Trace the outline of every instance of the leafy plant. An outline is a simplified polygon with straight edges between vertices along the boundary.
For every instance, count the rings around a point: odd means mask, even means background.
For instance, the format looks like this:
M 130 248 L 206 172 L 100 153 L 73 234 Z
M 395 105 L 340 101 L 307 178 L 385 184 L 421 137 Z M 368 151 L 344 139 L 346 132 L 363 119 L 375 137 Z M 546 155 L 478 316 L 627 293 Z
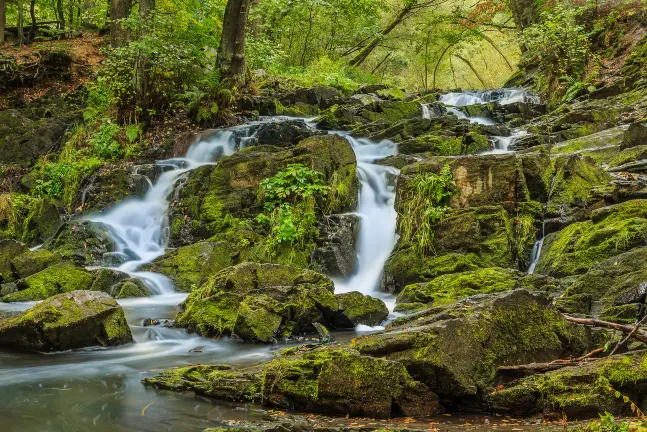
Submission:
M 301 250 L 305 250 L 309 242 L 314 239 L 317 233 L 315 228 L 317 199 L 326 195 L 329 190 L 323 180 L 323 174 L 299 164 L 290 164 L 286 169 L 269 178 L 262 181 L 260 185 L 258 195 L 263 204 L 263 212 L 257 218 L 257 222 L 269 226 L 270 234 L 265 242 L 265 252 L 269 257 L 274 257 L 278 246 L 288 244 Z
M 414 186 L 405 199 L 405 203 L 398 222 L 398 227 L 404 242 L 413 244 L 417 249 L 418 253 L 423 256 L 433 253 L 434 225 L 442 219 L 449 209 L 448 204 L 454 193 L 455 185 L 450 166 L 446 163 L 438 174 L 434 173 L 419 174 L 413 181 Z
M 115 159 L 122 155 L 123 151 L 120 144 L 116 139 L 116 136 L 119 132 L 121 128 L 116 124 L 109 120 L 107 120 L 99 126 L 98 131 L 93 134 L 89 141 L 92 150 L 96 155 L 108 160 Z

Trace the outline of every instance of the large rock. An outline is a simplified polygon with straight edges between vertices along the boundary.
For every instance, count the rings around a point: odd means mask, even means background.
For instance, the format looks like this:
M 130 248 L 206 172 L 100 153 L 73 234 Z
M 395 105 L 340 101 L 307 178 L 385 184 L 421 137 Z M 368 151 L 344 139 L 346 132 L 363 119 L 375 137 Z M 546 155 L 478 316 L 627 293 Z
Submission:
M 566 415 L 570 419 L 584 419 L 593 417 L 606 412 L 619 416 L 632 416 L 631 404 L 635 403 L 643 410 L 646 402 L 644 397 L 647 386 L 647 356 L 644 351 L 626 355 L 618 355 L 594 362 L 570 367 L 514 381 L 491 393 L 485 398 L 489 411 L 502 412 L 514 415 L 527 416 L 538 414 L 543 414 L 561 417 Z M 631 403 L 624 402 L 623 397 L 627 398 Z M 623 395 L 618 398 L 616 391 Z
M 177 290 L 185 292 L 190 292 L 204 284 L 207 279 L 220 271 L 237 263 L 238 249 L 229 243 L 220 241 L 203 241 L 188 246 L 184 246 L 170 251 L 143 268 L 146 270 L 164 274 L 172 280 Z
M 0 321 L 0 345 L 31 349 L 41 351 L 58 351 L 96 346 L 114 346 L 133 342 L 132 336 L 121 307 L 105 293 L 85 291 L 74 291 L 49 298 L 16 317 Z
M 432 308 L 418 313 L 397 319 L 384 332 L 362 337 L 355 341 L 354 345 L 362 354 L 398 361 L 405 366 L 413 378 L 425 384 L 440 397 L 445 407 L 459 407 L 463 409 L 482 409 L 481 396 L 490 392 L 494 385 L 497 368 L 503 365 L 527 364 L 533 362 L 546 362 L 574 355 L 584 354 L 597 342 L 588 329 L 566 322 L 561 313 L 551 306 L 549 301 L 543 294 L 532 294 L 525 290 L 516 290 L 506 293 L 474 296 L 448 306 Z
M 263 123 L 254 134 L 254 136 L 245 143 L 245 147 L 256 145 L 268 145 L 286 148 L 294 146 L 305 139 L 315 135 L 321 134 L 321 132 L 307 125 L 304 120 L 299 119 L 297 120 L 290 120 L 284 121 Z
M 622 143 L 620 147 L 621 150 L 625 150 L 630 148 L 639 146 L 643 145 L 647 145 L 647 122 L 637 122 L 632 124 L 631 124 L 627 130 L 624 134 Z
M 637 200 L 598 210 L 593 212 L 590 220 L 569 225 L 562 231 L 548 235 L 545 240 L 542 253 L 536 268 L 537 272 L 557 277 L 571 276 L 584 273 L 593 265 L 613 256 L 636 247 L 647 244 L 647 201 Z
M 13 259 L 24 253 L 30 251 L 25 244 L 12 240 L 0 240 L 0 282 L 11 282 L 16 279 L 13 270 L 11 263 Z
M 169 370 L 156 377 L 144 379 L 144 383 L 155 387 L 183 391 L 190 390 L 199 394 L 219 399 L 262 403 L 269 406 L 313 412 L 361 417 L 388 418 L 395 416 L 423 416 L 441 413 L 443 409 L 438 403 L 438 398 L 424 385 L 414 380 L 400 363 L 361 355 L 355 350 L 340 348 L 319 348 L 301 353 L 289 351 L 280 357 L 258 366 L 236 369 L 225 366 L 196 366 Z
M 75 267 L 69 263 L 60 263 L 45 269 L 24 279 L 17 282 L 16 284 L 19 291 L 5 295 L 2 299 L 3 302 L 19 302 L 43 300 L 56 294 L 80 290 L 89 290 L 92 285 L 94 278 L 94 274 L 79 268 Z
M 355 242 L 361 222 L 359 216 L 347 214 L 348 215 L 333 215 L 322 220 L 318 224 L 319 237 L 317 241 L 318 245 L 314 251 L 312 257 L 313 261 L 318 265 L 320 271 L 329 276 L 347 278 L 353 275 L 356 270 L 357 262 L 357 254 L 355 250 Z
M 61 255 L 55 252 L 51 252 L 42 248 L 37 250 L 31 251 L 29 250 L 15 257 L 11 262 L 13 273 L 16 278 L 25 278 L 41 271 L 53 265 L 60 263 L 62 259 Z
M 314 331 L 313 323 L 331 325 L 335 323 L 343 327 L 351 327 L 360 323 L 375 324 L 377 320 L 385 319 L 388 312 L 381 301 L 363 297 L 351 308 L 345 300 L 333 296 L 333 283 L 327 277 L 313 271 L 272 264 L 243 263 L 226 269 L 211 277 L 203 286 L 191 293 L 181 306 L 181 310 L 176 319 L 176 325 L 204 335 L 218 336 L 225 334 L 231 334 L 245 340 L 268 343 L 280 338 Z M 382 303 L 376 306 L 375 302 Z
M 300 163 L 324 174 L 324 179 L 333 192 L 320 207 L 330 213 L 336 213 L 354 210 L 357 201 L 359 185 L 356 174 L 356 160 L 352 147 L 346 138 L 336 135 L 313 136 L 301 142 L 291 150 L 284 150 L 271 146 L 254 146 L 222 159 L 217 165 L 205 166 L 191 172 L 187 180 L 179 190 L 170 211 L 172 244 L 180 246 L 202 240 L 241 224 L 235 223 L 242 219 L 253 219 L 263 209 L 258 197 L 258 188 L 261 181 L 272 176 L 289 165 Z
M 54 235 L 54 236 L 46 241 L 43 247 L 48 250 L 60 253 L 65 259 L 73 262 L 79 265 L 92 266 L 102 265 L 103 255 L 114 250 L 114 243 L 110 236 L 107 226 L 101 223 L 95 223 L 87 221 L 70 221 L 62 225 Z
M 339 305 L 338 312 L 332 319 L 332 324 L 337 328 L 352 328 L 359 324 L 374 326 L 379 325 L 387 319 L 389 312 L 383 301 L 358 292 L 348 292 L 350 293 L 337 294 L 335 297 Z

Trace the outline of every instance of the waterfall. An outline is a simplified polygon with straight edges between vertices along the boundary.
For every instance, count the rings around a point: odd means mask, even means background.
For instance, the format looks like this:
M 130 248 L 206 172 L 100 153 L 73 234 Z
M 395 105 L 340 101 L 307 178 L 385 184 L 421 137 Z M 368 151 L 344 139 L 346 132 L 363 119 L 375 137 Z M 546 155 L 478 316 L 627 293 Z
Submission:
M 541 256 L 541 254 L 545 237 L 542 236 L 541 240 L 536 241 L 533 247 L 531 254 L 531 263 L 528 270 L 528 274 L 534 274 L 536 267 Z
M 343 134 L 351 143 L 356 155 L 358 163 L 357 170 L 361 186 L 358 207 L 355 213 L 361 218 L 359 238 L 356 249 L 358 257 L 358 264 L 356 274 L 347 280 L 335 280 L 336 292 L 341 293 L 352 291 L 358 291 L 366 295 L 381 298 L 393 312 L 394 296 L 379 292 L 384 265 L 389 257 L 396 243 L 396 231 L 397 214 L 394 207 L 395 195 L 395 178 L 400 171 L 392 167 L 377 165 L 372 162 L 385 157 L 397 154 L 397 146 L 391 141 L 385 140 L 378 143 L 365 139 L 356 139 L 347 134 Z
M 482 91 L 477 91 L 455 92 L 445 94 L 440 97 L 439 101 L 448 105 L 457 106 L 463 106 L 493 102 L 503 105 L 521 102 L 526 103 L 540 103 L 540 99 L 525 89 L 504 88 Z
M 236 138 L 230 130 L 222 130 L 212 135 L 208 139 L 199 141 L 192 145 L 184 158 L 178 158 L 161 161 L 157 165 L 166 170 L 143 197 L 125 201 L 103 214 L 91 216 L 86 219 L 92 222 L 102 223 L 106 225 L 116 246 L 116 251 L 110 254 L 111 259 L 122 263 L 111 268 L 141 279 L 157 294 L 168 294 L 174 292 L 173 283 L 163 275 L 137 270 L 144 264 L 149 263 L 165 253 L 169 232 L 168 214 L 169 197 L 178 179 L 187 172 L 207 164 L 212 164 L 221 157 L 233 154 L 236 149 Z

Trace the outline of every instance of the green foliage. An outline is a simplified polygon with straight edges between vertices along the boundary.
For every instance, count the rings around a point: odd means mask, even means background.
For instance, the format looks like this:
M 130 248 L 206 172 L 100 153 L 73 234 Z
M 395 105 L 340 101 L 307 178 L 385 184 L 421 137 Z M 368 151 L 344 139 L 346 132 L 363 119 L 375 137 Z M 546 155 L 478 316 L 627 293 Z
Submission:
M 315 227 L 316 217 L 317 198 L 324 197 L 328 192 L 329 188 L 323 181 L 323 174 L 299 164 L 291 164 L 284 170 L 279 172 L 274 176 L 262 181 L 258 191 L 259 198 L 263 203 L 264 212 L 257 217 L 257 222 L 268 225 L 270 230 L 270 234 L 265 243 L 265 253 L 271 257 L 275 256 L 277 247 L 287 244 L 304 251 L 317 234 Z
M 548 89 L 555 89 L 559 84 L 558 79 L 568 80 L 572 83 L 580 82 L 586 71 L 587 62 L 591 54 L 590 42 L 584 26 L 578 23 L 577 18 L 582 10 L 578 8 L 566 7 L 560 4 L 554 8 L 542 13 L 542 21 L 526 29 L 523 34 L 522 41 L 527 50 L 525 56 L 529 61 L 538 63 L 542 72 L 546 78 Z M 574 87 L 570 85 L 568 97 L 572 99 L 579 89 L 580 85 Z
M 413 181 L 414 186 L 406 197 L 403 210 L 398 220 L 398 228 L 404 243 L 413 243 L 421 257 L 427 256 L 433 252 L 434 230 L 434 225 L 442 219 L 449 209 L 448 204 L 454 193 L 455 185 L 450 166 L 445 164 L 439 174 L 433 173 L 419 174 Z
M 624 421 L 617 421 L 613 415 L 607 412 L 599 414 L 600 420 L 589 424 L 576 430 L 579 432 L 643 432 L 647 431 L 647 425 L 641 421 L 636 422 Z
M 107 120 L 101 124 L 96 132 L 92 136 L 89 141 L 93 153 L 98 156 L 108 160 L 113 160 L 124 154 L 120 144 L 115 137 L 120 132 L 121 128 L 116 124 L 109 120 Z

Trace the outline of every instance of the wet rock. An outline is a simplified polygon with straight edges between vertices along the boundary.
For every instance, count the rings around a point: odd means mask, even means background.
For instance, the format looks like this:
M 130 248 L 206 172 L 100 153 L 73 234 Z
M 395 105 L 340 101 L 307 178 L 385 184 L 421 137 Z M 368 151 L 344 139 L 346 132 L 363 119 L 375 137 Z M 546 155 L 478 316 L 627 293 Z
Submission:
M 236 369 L 231 369 L 225 366 L 199 366 L 169 370 L 154 378 L 144 379 L 144 384 L 175 390 L 191 390 L 198 394 L 225 400 L 260 402 L 268 406 L 322 413 L 381 418 L 389 418 L 393 415 L 420 416 L 436 414 L 443 411 L 436 396 L 424 385 L 413 380 L 404 367 L 398 362 L 364 356 L 351 349 L 323 347 L 302 353 L 285 352 L 283 356 L 258 366 Z
M 259 128 L 250 142 L 246 143 L 246 146 L 259 145 L 270 145 L 285 148 L 294 146 L 303 140 L 310 137 L 322 133 L 308 126 L 304 120 L 288 120 L 290 121 L 271 122 L 262 124 Z
M 408 165 L 416 162 L 420 160 L 420 158 L 415 156 L 410 155 L 398 154 L 399 155 L 394 155 L 381 159 L 374 161 L 374 164 L 378 165 L 396 167 L 394 168 L 401 169 Z
M 0 238 L 18 240 L 30 246 L 35 246 L 42 243 L 53 234 L 60 227 L 61 223 L 59 208 L 54 202 L 48 199 L 35 198 L 31 196 L 22 194 L 8 194 L 3 196 L 5 204 L 7 207 L 7 216 L 0 219 Z
M 233 335 L 243 340 L 269 343 L 280 337 L 287 337 L 314 331 L 313 324 L 331 325 L 338 323 L 346 327 L 361 323 L 375 322 L 386 308 L 381 301 L 362 296 L 354 305 L 347 299 L 334 297 L 333 284 L 327 277 L 313 271 L 272 264 L 243 263 L 226 269 L 211 277 L 203 286 L 192 292 L 181 306 L 182 311 L 177 316 L 176 325 L 203 335 Z
M 532 291 L 539 290 L 545 291 L 556 288 L 556 281 L 548 277 L 537 275 L 527 275 L 516 270 L 494 267 L 465 272 L 448 274 L 437 277 L 426 283 L 419 283 L 406 286 L 397 297 L 397 304 L 409 304 L 406 309 L 412 309 L 414 303 L 431 304 L 438 306 L 456 301 L 473 295 L 503 292 L 521 288 L 528 289 Z
M 0 321 L 0 345 L 44 351 L 58 351 L 96 346 L 114 346 L 133 342 L 132 336 L 121 307 L 105 293 L 86 291 L 74 291 L 49 298 L 16 317 Z
M 150 264 L 143 267 L 146 271 L 161 273 L 170 278 L 178 291 L 190 292 L 205 283 L 209 277 L 226 268 L 236 264 L 237 249 L 227 242 L 211 241 L 203 241 L 188 246 L 184 246 L 170 251 L 158 258 Z
M 536 268 L 537 272 L 557 277 L 562 277 L 583 274 L 593 265 L 611 257 L 638 246 L 647 245 L 647 201 L 639 200 L 628 202 L 594 212 L 594 216 L 592 220 L 571 224 L 562 231 L 548 235 L 544 242 L 543 251 Z
M 62 259 L 61 255 L 41 248 L 34 251 L 27 251 L 16 257 L 11 261 L 13 272 L 17 278 L 24 278 L 39 272 L 50 266 L 60 263 Z
M 324 179 L 334 192 L 319 206 L 328 213 L 339 213 L 354 209 L 357 200 L 359 186 L 356 174 L 356 158 L 348 140 L 338 135 L 313 136 L 301 142 L 293 149 L 285 150 L 269 146 L 255 146 L 223 159 L 216 165 L 202 167 L 191 172 L 188 178 L 177 193 L 177 198 L 170 209 L 171 231 L 171 243 L 176 246 L 184 245 L 222 233 L 233 226 L 237 227 L 236 219 L 253 219 L 262 209 L 258 196 L 258 188 L 261 180 L 272 176 L 290 164 L 301 163 L 324 174 Z
M 586 353 L 599 340 L 589 329 L 566 322 L 560 312 L 550 306 L 550 301 L 541 294 L 532 294 L 525 290 L 514 290 L 506 293 L 474 296 L 448 306 L 432 308 L 396 320 L 383 332 L 361 337 L 353 345 L 363 354 L 397 361 L 404 365 L 413 378 L 428 386 L 434 393 L 438 394 L 444 406 L 472 410 L 483 410 L 481 396 L 490 392 L 494 385 L 497 368 L 502 365 L 526 364 L 533 362 L 548 362 L 553 360 Z
M 47 240 L 42 247 L 48 250 L 60 253 L 64 259 L 71 261 L 79 265 L 93 266 L 97 266 L 101 264 L 103 255 L 114 250 L 114 243 L 109 234 L 108 228 L 104 224 L 85 221 L 71 221 L 64 224 L 60 227 L 53 237 Z
M 131 277 L 126 273 L 115 270 L 109 269 L 99 269 L 96 273 L 92 284 L 90 290 L 95 291 L 101 291 L 113 295 L 114 287 L 126 279 Z
M 146 297 L 151 295 L 151 291 L 142 280 L 132 278 L 121 281 L 112 287 L 110 293 L 114 298 L 119 299 L 129 298 Z
M 150 187 L 151 183 L 159 173 L 159 168 L 155 169 L 148 166 L 137 167 L 111 166 L 99 170 L 86 179 L 81 186 L 78 198 L 75 207 L 82 208 L 83 212 L 87 214 L 104 212 L 113 206 L 130 197 L 143 196 Z M 138 172 L 141 167 L 142 173 Z
M 639 306 L 644 304 L 647 293 L 647 271 L 644 267 L 644 261 L 647 257 L 647 248 L 641 247 L 617 255 L 593 265 L 590 269 L 571 284 L 562 297 L 557 300 L 557 306 L 563 311 L 573 314 L 591 314 L 600 313 L 608 315 L 608 320 L 617 321 L 614 317 L 621 311 L 617 310 L 609 310 L 615 307 L 634 304 Z M 639 316 L 640 310 L 625 309 L 621 317 L 623 322 L 629 321 L 633 324 Z
M 45 269 L 24 279 L 17 282 L 17 286 L 19 291 L 2 297 L 2 302 L 19 302 L 44 300 L 57 294 L 80 290 L 89 290 L 93 282 L 94 278 L 93 274 L 80 268 L 75 267 L 69 263 L 60 263 Z
M 591 363 L 568 367 L 544 374 L 521 379 L 508 384 L 503 389 L 490 393 L 486 398 L 489 410 L 516 415 L 544 414 L 561 416 L 565 415 L 572 419 L 592 418 L 605 411 L 618 416 L 632 416 L 631 406 L 616 396 L 615 391 L 640 405 L 644 403 L 644 392 L 647 387 L 647 374 L 644 366 L 647 361 L 644 351 L 625 355 L 617 355 Z
M 355 240 L 359 229 L 360 219 L 354 215 L 334 215 L 324 218 L 318 225 L 319 236 L 317 248 L 314 250 L 312 258 L 314 262 L 318 264 L 320 271 L 332 277 L 339 277 L 348 278 L 355 272 L 357 264 L 357 255 L 355 249 Z
M 354 328 L 357 324 L 362 324 L 370 326 L 377 326 L 386 320 L 389 314 L 388 309 L 383 301 L 363 294 L 359 292 L 351 292 L 347 293 L 334 295 L 338 302 L 339 308 L 337 313 L 332 319 L 332 324 L 337 328 Z
M 314 323 L 313 325 L 319 337 L 319 342 L 323 344 L 326 344 L 332 342 L 332 336 L 326 327 L 318 323 Z
M 29 251 L 29 250 L 25 244 L 12 240 L 0 240 L 0 282 L 11 282 L 16 279 L 11 264 L 12 260 L 22 254 Z
M 624 134 L 622 143 L 619 150 L 624 150 L 635 147 L 643 145 L 647 145 L 647 122 L 638 122 L 630 125 Z

